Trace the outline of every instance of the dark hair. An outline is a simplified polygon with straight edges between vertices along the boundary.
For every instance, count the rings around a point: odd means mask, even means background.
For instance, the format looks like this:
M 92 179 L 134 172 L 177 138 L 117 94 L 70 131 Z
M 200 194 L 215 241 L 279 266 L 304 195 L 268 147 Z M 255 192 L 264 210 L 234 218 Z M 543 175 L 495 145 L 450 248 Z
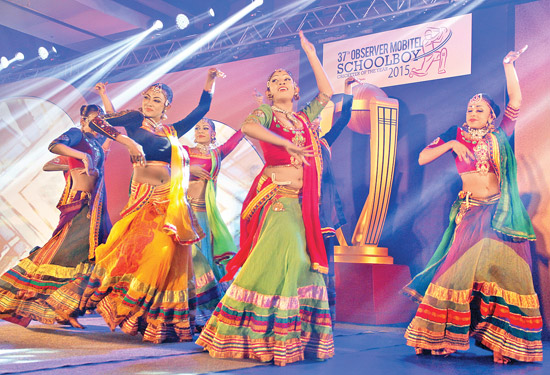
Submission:
M 86 117 L 92 112 L 98 112 L 99 115 L 103 115 L 104 114 L 103 110 L 100 106 L 93 104 L 89 105 L 85 105 L 81 106 L 80 111 L 80 116 L 85 117 Z
M 163 83 L 155 83 L 148 87 L 143 93 L 144 94 L 149 90 L 153 88 L 159 89 L 162 90 L 166 97 L 167 105 L 171 104 L 173 100 L 173 92 L 171 88 L 167 85 Z
M 206 118 L 203 118 L 198 122 L 202 121 L 206 122 L 210 127 L 211 130 L 215 132 L 216 131 L 214 122 L 210 119 Z
M 491 108 L 494 112 L 495 118 L 499 118 L 498 117 L 500 113 L 500 108 L 488 94 L 484 93 L 478 93 L 473 97 L 469 100 L 475 99 L 473 98 L 479 97 L 485 101 Z
M 292 74 L 289 70 L 281 68 L 277 68 L 279 69 L 274 70 L 269 76 L 267 80 L 267 82 L 269 82 L 275 73 L 283 71 L 286 72 L 294 81 L 294 78 Z

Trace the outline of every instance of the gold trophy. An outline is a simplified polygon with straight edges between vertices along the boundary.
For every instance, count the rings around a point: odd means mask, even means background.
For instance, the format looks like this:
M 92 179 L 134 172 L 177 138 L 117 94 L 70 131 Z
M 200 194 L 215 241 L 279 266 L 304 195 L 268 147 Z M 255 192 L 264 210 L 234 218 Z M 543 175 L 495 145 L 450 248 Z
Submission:
M 337 321 L 366 324 L 391 324 L 409 322 L 415 307 L 411 301 L 399 293 L 400 289 L 410 281 L 410 272 L 408 266 L 393 264 L 393 258 L 388 255 L 388 249 L 378 246 L 387 213 L 394 175 L 396 156 L 399 107 L 397 100 L 388 98 L 382 90 L 373 85 L 362 84 L 354 88 L 354 100 L 352 104 L 352 117 L 348 126 L 352 130 L 364 134 L 370 134 L 371 156 L 369 193 L 355 228 L 351 243 L 348 245 L 340 229 L 336 232 L 340 245 L 334 248 Z
M 354 231 L 351 246 L 347 243 L 340 228 L 336 233 L 340 246 L 335 246 L 335 262 L 381 264 L 393 264 L 393 258 L 388 255 L 388 249 L 378 246 L 387 213 L 394 175 L 397 143 L 398 119 L 398 101 L 387 97 L 383 91 L 377 87 L 366 83 L 354 87 L 354 100 L 352 106 L 352 116 L 348 125 L 350 129 L 367 135 L 370 129 L 371 141 L 371 153 L 370 184 L 369 193 Z

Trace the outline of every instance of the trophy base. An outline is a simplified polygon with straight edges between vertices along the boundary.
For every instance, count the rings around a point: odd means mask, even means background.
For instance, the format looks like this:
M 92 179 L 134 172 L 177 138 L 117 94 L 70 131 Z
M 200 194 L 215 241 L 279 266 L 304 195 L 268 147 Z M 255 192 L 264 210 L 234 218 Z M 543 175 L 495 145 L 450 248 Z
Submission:
M 417 307 L 415 303 L 400 292 L 402 287 L 412 280 L 408 266 L 391 264 L 371 264 L 352 262 L 340 262 L 335 264 L 336 310 L 336 321 L 363 324 L 387 324 L 408 323 L 413 317 Z
M 334 259 L 335 263 L 354 263 L 377 264 L 393 264 L 393 257 L 388 256 L 388 249 L 386 248 L 378 247 L 374 245 L 364 245 L 360 246 L 334 246 Z

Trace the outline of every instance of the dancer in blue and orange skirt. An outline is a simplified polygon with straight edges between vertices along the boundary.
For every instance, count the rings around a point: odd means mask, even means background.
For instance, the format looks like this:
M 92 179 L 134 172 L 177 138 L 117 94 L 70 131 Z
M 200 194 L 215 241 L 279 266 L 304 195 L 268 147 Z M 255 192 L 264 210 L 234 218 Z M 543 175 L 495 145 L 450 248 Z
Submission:
M 327 272 L 327 262 L 319 220 L 319 192 L 322 167 L 317 130 L 311 123 L 330 99 L 332 89 L 312 44 L 300 33 L 302 45 L 314 72 L 320 94 L 300 112 L 293 113 L 293 99 L 297 99 L 299 90 L 289 73 L 281 69 L 277 70 L 269 77 L 266 94 L 274 105 L 262 105 L 245 120 L 242 129 L 244 134 L 260 140 L 266 163 L 265 167 L 255 180 L 244 203 L 241 218 L 240 251 L 226 266 L 227 274 L 222 280 L 229 280 L 241 269 L 198 338 L 197 343 L 205 348 L 213 358 L 252 358 L 263 362 L 270 361 L 281 366 L 304 359 L 305 355 L 320 359 L 331 358 L 334 353 L 332 330 L 326 289 L 322 274 Z
M 493 123 L 501 110 L 486 94 L 477 94 L 468 103 L 465 124 L 461 127 L 453 127 L 439 137 L 420 153 L 419 164 L 426 164 L 452 150 L 464 186 L 451 209 L 449 226 L 440 244 L 425 270 L 414 278 L 404 290 L 421 303 L 405 334 L 407 344 L 416 348 L 418 354 L 446 355 L 469 348 L 469 337 L 474 337 L 477 345 L 492 351 L 495 363 L 508 363 L 511 359 L 529 362 L 542 360 L 541 330 L 542 326 L 538 297 L 534 289 L 531 271 L 530 241 L 535 240 L 535 235 L 528 215 L 520 199 L 517 186 L 516 161 L 508 139 L 512 135 L 521 102 L 521 91 L 513 63 L 522 51 L 509 53 L 503 61 L 509 99 L 500 127 L 495 127 Z
M 201 228 L 205 232 L 205 236 L 201 241 L 194 244 L 192 249 L 197 301 L 196 326 L 204 326 L 227 288 L 229 283 L 218 283 L 226 273 L 222 263 L 233 257 L 237 250 L 232 236 L 224 222 L 216 203 L 216 184 L 222 160 L 235 149 L 244 136 L 240 130 L 236 132 L 222 145 L 216 147 L 216 129 L 212 120 L 204 118 L 195 126 L 195 147 L 186 147 L 190 157 L 190 180 L 187 196 Z
M 119 325 L 124 332 L 132 335 L 143 334 L 143 340 L 158 343 L 170 341 L 192 341 L 194 325 L 195 295 L 190 245 L 202 239 L 203 234 L 186 198 L 189 175 L 189 156 L 177 139 L 191 129 L 209 111 L 211 100 L 211 90 L 218 71 L 214 67 L 208 71 L 207 78 L 198 106 L 185 118 L 171 125 L 165 125 L 161 123 L 172 103 L 173 93 L 167 85 L 160 83 L 151 86 L 143 92 L 142 111 L 126 111 L 95 119 L 93 125 L 97 131 L 111 138 L 117 138 L 119 133 L 113 126 L 121 126 L 125 128 L 129 136 L 143 147 L 146 157 L 135 161 L 129 201 L 121 214 L 122 218 L 114 225 L 106 242 L 96 249 L 96 264 L 81 303 L 81 310 L 96 309 L 113 331 Z
M 83 328 L 76 319 L 79 312 L 79 304 L 93 268 L 96 255 L 96 247 L 107 238 L 111 225 L 106 209 L 104 174 L 104 154 L 101 144 L 104 138 L 96 134 L 89 126 L 91 120 L 103 111 L 97 105 L 86 105 L 81 107 L 81 128 L 72 128 L 53 141 L 49 147 L 51 152 L 61 155 L 66 165 L 53 162 L 45 166 L 45 170 L 56 170 L 67 169 L 65 189 L 57 207 L 61 213 L 59 223 L 51 238 L 43 247 L 33 249 L 32 253 L 0 277 L 0 318 L 25 326 L 33 320 L 48 324 L 58 323 L 71 325 L 78 328 Z M 131 155 L 137 157 L 142 154 L 138 145 L 127 137 L 121 136 L 117 140 L 129 148 Z

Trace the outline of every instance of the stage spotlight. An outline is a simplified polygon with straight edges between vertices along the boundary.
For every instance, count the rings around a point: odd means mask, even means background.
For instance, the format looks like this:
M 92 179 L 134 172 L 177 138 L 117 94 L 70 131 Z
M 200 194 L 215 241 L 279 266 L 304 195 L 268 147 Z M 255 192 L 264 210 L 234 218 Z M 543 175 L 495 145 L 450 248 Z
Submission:
M 153 23 L 152 28 L 155 31 L 159 31 L 163 29 L 163 22 L 159 20 L 157 20 Z
M 188 27 L 190 23 L 189 18 L 184 14 L 178 14 L 176 17 L 176 25 L 178 29 L 182 30 Z
M 208 12 L 211 17 L 215 17 L 215 13 L 213 9 L 214 8 L 210 8 L 208 11 Z
M 49 54 L 48 50 L 44 47 L 39 47 L 38 50 L 38 55 L 40 60 L 46 60 L 48 58 Z
M 252 0 L 253 5 L 254 4 L 257 4 L 257 6 L 261 6 L 263 4 L 263 0 Z
M 1 58 L 0 59 L 0 68 L 5 69 L 14 62 L 24 60 L 24 54 L 20 52 L 18 52 L 14 57 L 13 59 L 9 60 L 4 56 Z
M 38 55 L 40 60 L 45 60 L 49 57 L 56 57 L 57 55 L 57 51 L 55 47 L 53 46 L 52 45 L 49 51 L 44 47 L 42 45 L 38 50 Z

